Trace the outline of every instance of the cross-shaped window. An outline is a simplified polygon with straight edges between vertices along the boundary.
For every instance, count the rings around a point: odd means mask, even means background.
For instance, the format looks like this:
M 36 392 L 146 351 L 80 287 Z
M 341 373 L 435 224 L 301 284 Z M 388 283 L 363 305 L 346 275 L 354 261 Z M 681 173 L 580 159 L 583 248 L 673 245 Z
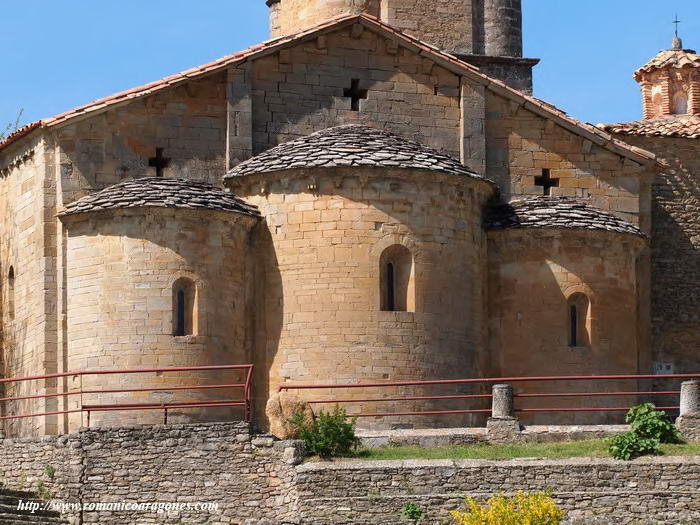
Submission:
M 351 79 L 351 87 L 348 89 L 344 89 L 344 97 L 351 99 L 351 109 L 354 111 L 360 111 L 360 100 L 368 98 L 368 89 L 360 89 L 360 79 Z
M 163 177 L 164 173 L 164 169 L 168 167 L 170 164 L 171 159 L 163 157 L 164 148 L 156 148 L 156 153 L 155 157 L 149 158 L 149 167 L 156 167 L 156 177 Z
M 544 195 L 551 195 L 551 188 L 555 187 L 559 187 L 559 179 L 551 177 L 551 173 L 550 169 L 542 169 L 542 176 L 535 177 L 535 185 L 538 186 L 543 187 L 543 191 Z

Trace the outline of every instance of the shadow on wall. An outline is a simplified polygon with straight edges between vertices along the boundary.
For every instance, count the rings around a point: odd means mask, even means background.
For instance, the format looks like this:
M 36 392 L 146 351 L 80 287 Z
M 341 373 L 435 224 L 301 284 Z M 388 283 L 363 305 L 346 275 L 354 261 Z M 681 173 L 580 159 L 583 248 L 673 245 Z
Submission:
M 254 258 L 254 290 L 252 302 L 253 308 L 249 309 L 253 318 L 254 332 L 254 341 L 252 345 L 252 362 L 255 366 L 253 389 L 254 423 L 257 429 L 269 428 L 265 410 L 267 401 L 274 392 L 270 392 L 270 379 L 283 325 L 284 297 L 283 281 L 279 272 L 279 265 L 269 226 L 265 221 L 261 221 L 252 231 L 253 247 L 251 253 Z
M 637 374 L 636 312 L 634 283 L 625 281 L 627 274 L 635 271 L 626 267 L 624 250 L 609 253 L 609 243 L 621 243 L 620 239 L 597 239 L 589 233 L 580 235 L 565 231 L 555 231 L 543 234 L 531 229 L 489 233 L 489 247 L 491 260 L 490 281 L 490 324 L 491 350 L 494 359 L 491 374 L 496 377 L 520 377 L 578 375 Z M 631 382 L 555 381 L 532 383 L 513 383 L 516 393 L 554 393 L 637 390 Z M 519 408 L 613 407 L 636 402 L 635 398 L 585 397 L 569 398 L 519 399 L 517 404 Z M 563 412 L 519 415 L 523 422 L 529 424 L 597 424 L 621 422 L 622 416 L 608 413 Z M 581 247 L 587 243 L 591 249 L 582 252 Z

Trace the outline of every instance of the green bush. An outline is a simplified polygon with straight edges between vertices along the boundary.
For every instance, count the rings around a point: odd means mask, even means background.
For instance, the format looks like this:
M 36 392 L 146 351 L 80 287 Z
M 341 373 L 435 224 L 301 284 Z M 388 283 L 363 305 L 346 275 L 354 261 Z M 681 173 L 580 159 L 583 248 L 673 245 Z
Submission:
M 418 505 L 412 502 L 407 502 L 404 506 L 401 515 L 403 519 L 420 521 L 424 520 L 428 518 L 427 513 Z
M 669 419 L 665 412 L 657 410 L 653 404 L 645 403 L 634 407 L 628 411 L 625 420 L 632 427 L 630 431 L 608 439 L 608 449 L 611 456 L 617 459 L 630 460 L 643 455 L 654 455 L 659 453 L 660 443 L 682 443 L 681 434 Z
M 608 439 L 609 453 L 614 458 L 628 461 L 643 455 L 653 455 L 658 454 L 660 443 L 657 439 L 644 438 L 640 437 L 632 431 L 612 437 Z
M 467 512 L 450 512 L 456 525 L 559 525 L 563 519 L 566 513 L 558 507 L 551 494 L 541 492 L 532 494 L 519 491 L 515 497 L 507 497 L 503 495 L 495 496 L 482 505 L 472 498 L 467 498 L 466 502 Z
M 349 420 L 345 410 L 337 406 L 332 413 L 320 412 L 310 424 L 307 420 L 307 416 L 302 412 L 298 412 L 289 421 L 296 430 L 300 438 L 305 442 L 307 455 L 317 455 L 325 459 L 345 455 L 358 446 L 359 442 L 355 432 L 356 424 L 356 417 Z
M 651 439 L 655 439 L 662 443 L 678 444 L 682 442 L 681 435 L 679 431 L 670 420 L 665 412 L 656 409 L 654 405 L 650 403 L 646 403 L 634 407 L 630 409 L 626 416 L 625 421 L 631 425 L 632 431 L 641 438 Z

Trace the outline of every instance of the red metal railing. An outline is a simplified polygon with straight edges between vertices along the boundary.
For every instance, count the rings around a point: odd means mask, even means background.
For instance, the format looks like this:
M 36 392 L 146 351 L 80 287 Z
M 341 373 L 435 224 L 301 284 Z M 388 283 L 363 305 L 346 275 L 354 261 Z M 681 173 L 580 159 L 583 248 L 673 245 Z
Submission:
M 642 391 L 638 389 L 627 391 L 562 392 L 531 392 L 545 383 L 592 381 L 598 382 L 613 381 L 672 380 L 691 379 L 700 379 L 700 374 L 667 374 L 665 375 L 621 375 L 575 376 L 510 377 L 386 382 L 347 384 L 284 384 L 279 387 L 279 391 L 293 391 L 363 389 L 369 388 L 383 390 L 399 387 L 462 385 L 473 385 L 483 387 L 488 385 L 516 383 L 534 383 L 533 387 L 528 388 L 528 392 L 516 392 L 514 396 L 517 403 L 515 411 L 522 413 L 589 412 L 625 412 L 631 408 L 618 406 L 600 407 L 591 406 L 530 408 L 522 406 L 522 401 L 539 398 L 584 399 L 605 397 L 674 396 L 681 395 L 679 390 Z M 308 403 L 316 405 L 345 405 L 374 403 L 423 401 L 492 399 L 492 394 L 478 394 L 450 395 L 416 395 L 354 398 L 350 397 L 307 399 Z M 491 408 L 465 408 L 452 410 L 423 410 L 367 413 L 353 414 L 353 417 L 375 417 L 468 414 L 491 414 Z M 657 407 L 664 410 L 679 410 L 679 405 Z
M 77 389 L 43 394 L 34 394 L 0 398 L 0 402 L 7 408 L 9 403 L 26 400 L 49 399 L 63 397 L 80 396 L 79 408 L 8 415 L 0 417 L 0 421 L 55 415 L 87 412 L 87 425 L 90 426 L 90 416 L 92 412 L 132 411 L 139 410 L 162 410 L 164 414 L 164 422 L 167 423 L 168 411 L 174 409 L 224 407 L 242 407 L 245 421 L 251 421 L 251 397 L 253 365 L 245 365 L 224 365 L 189 367 L 97 370 L 58 373 L 17 378 L 0 379 L 0 385 L 51 379 L 69 378 L 79 378 L 81 387 Z M 239 382 L 207 385 L 184 385 L 155 387 L 123 388 L 109 388 L 99 389 L 82 387 L 82 377 L 160 373 L 229 371 L 238 371 L 242 374 Z M 93 395 L 130 393 L 210 390 L 229 389 L 241 391 L 241 395 L 232 399 L 207 399 L 199 401 L 165 402 L 90 404 L 83 404 L 83 395 Z

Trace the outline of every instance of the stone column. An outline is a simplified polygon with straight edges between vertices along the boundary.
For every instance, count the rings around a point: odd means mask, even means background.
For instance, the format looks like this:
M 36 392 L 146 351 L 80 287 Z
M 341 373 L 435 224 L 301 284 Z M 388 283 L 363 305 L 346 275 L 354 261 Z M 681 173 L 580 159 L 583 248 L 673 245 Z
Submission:
M 484 13 L 485 55 L 492 56 L 522 57 L 522 13 L 521 0 L 484 0 Z
M 488 420 L 487 424 L 488 438 L 490 442 L 497 443 L 507 443 L 520 441 L 522 436 L 519 421 L 515 418 L 514 401 L 514 395 L 512 386 L 505 384 L 493 385 L 492 394 L 492 415 Z
M 493 385 L 492 394 L 492 419 L 514 419 L 514 397 L 512 385 L 502 384 Z
M 695 440 L 700 440 L 700 380 L 690 380 L 682 383 L 680 399 L 680 415 L 676 422 L 677 426 L 686 439 Z

